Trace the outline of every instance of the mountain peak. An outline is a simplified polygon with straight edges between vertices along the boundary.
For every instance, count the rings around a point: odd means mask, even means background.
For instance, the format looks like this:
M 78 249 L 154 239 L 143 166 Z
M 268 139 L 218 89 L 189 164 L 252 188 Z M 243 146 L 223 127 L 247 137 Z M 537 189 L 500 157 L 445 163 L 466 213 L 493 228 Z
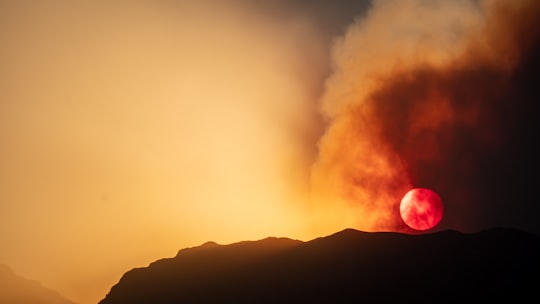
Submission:
M 24 278 L 16 274 L 9 266 L 0 263 L 0 303 L 21 303 L 44 304 L 74 304 L 70 300 L 66 299 L 57 292 L 43 286 L 37 281 Z
M 218 246 L 220 245 L 215 242 L 211 241 L 208 241 L 204 243 L 200 246 L 203 247 L 213 247 Z

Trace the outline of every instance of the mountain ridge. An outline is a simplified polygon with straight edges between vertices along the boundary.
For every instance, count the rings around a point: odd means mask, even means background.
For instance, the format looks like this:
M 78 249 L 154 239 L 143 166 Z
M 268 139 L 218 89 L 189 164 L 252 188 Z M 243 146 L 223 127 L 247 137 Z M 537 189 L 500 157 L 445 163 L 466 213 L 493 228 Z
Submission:
M 180 250 L 175 257 L 158 260 L 147 267 L 136 268 L 128 271 L 99 304 L 122 303 L 169 303 L 188 302 L 211 303 L 219 302 L 254 303 L 296 302 L 327 303 L 346 303 L 361 300 L 391 302 L 405 299 L 423 302 L 456 301 L 475 299 L 498 299 L 505 297 L 538 296 L 534 291 L 538 282 L 540 249 L 540 238 L 522 231 L 508 228 L 495 228 L 472 233 L 466 233 L 450 230 L 415 235 L 392 232 L 366 232 L 353 229 L 345 229 L 330 235 L 313 239 L 305 242 L 286 238 L 267 238 L 256 241 L 245 241 L 224 245 L 208 242 L 200 246 Z
M 73 304 L 75 303 L 66 298 L 56 291 L 44 286 L 38 281 L 25 278 L 22 277 L 16 273 L 8 266 L 4 264 L 0 264 L 0 303 L 13 304 L 26 304 L 30 303 L 35 304 Z

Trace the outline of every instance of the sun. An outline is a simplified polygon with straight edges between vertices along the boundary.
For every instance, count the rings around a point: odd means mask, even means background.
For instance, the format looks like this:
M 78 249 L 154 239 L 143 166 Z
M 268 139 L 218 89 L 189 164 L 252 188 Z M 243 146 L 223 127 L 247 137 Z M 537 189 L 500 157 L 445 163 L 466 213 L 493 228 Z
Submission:
M 443 204 L 441 199 L 437 193 L 429 189 L 423 188 L 414 188 L 407 192 L 401 201 L 400 208 L 400 214 L 402 219 L 406 225 L 413 229 L 423 231 L 431 229 L 437 225 L 441 221 L 443 214 Z

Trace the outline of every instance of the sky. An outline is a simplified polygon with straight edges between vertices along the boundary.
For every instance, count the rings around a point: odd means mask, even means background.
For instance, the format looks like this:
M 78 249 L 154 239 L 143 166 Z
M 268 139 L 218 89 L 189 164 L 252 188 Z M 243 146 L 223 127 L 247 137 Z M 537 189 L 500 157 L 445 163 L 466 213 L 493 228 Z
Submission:
M 513 227 L 540 234 L 537 190 L 538 154 L 538 94 L 537 89 L 540 5 L 534 1 L 246 1 L 116 1 L 0 1 L 0 261 L 25 277 L 36 279 L 80 304 L 97 303 L 128 269 L 145 266 L 158 258 L 174 256 L 179 249 L 212 241 L 226 243 L 277 236 L 307 240 L 346 228 L 411 233 L 399 217 L 399 200 L 412 187 L 426 187 L 438 192 L 444 203 L 444 217 L 435 230 L 450 229 L 472 232 L 497 226 Z

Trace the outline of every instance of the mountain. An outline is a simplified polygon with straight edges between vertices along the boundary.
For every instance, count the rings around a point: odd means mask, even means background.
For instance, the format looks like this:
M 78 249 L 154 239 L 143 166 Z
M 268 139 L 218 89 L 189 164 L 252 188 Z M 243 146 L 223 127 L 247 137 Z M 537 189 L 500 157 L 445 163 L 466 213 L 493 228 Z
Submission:
M 72 304 L 74 303 L 60 295 L 60 294 L 43 286 L 38 282 L 33 280 L 29 280 L 21 277 L 14 273 L 10 268 L 5 265 L 0 265 L 0 303 L 4 304 Z
M 282 238 L 272 238 L 221 245 L 210 242 L 198 247 L 180 250 L 176 257 L 159 260 L 144 268 L 137 268 L 127 272 L 99 304 L 134 303 L 372 303 L 414 302 L 419 303 L 446 303 L 509 300 L 513 302 L 539 302 L 540 237 L 522 231 L 500 228 L 489 230 L 468 234 L 455 231 L 445 231 L 429 234 L 413 235 L 385 232 L 371 233 L 348 229 L 329 236 L 305 242 Z

